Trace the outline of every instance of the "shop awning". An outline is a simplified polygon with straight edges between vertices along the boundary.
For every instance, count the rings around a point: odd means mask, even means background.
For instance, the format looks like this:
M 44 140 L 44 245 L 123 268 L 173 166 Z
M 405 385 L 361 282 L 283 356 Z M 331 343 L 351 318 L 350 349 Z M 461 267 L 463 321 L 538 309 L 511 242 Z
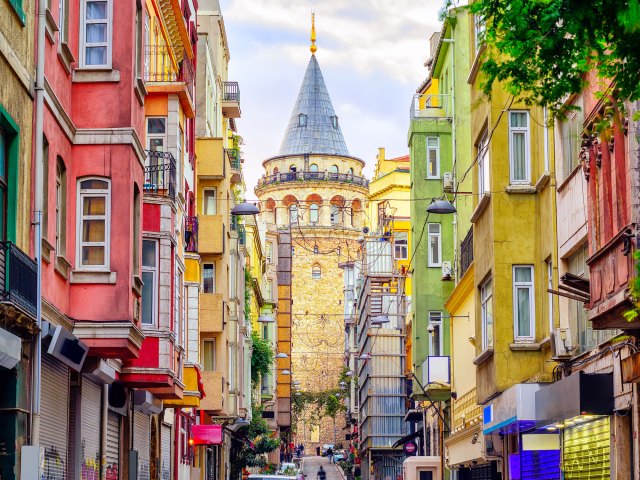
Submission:
M 608 415 L 612 413 L 614 405 L 613 390 L 613 374 L 589 374 L 579 371 L 541 389 L 535 394 L 536 406 L 536 417 L 545 423 L 550 423 L 572 418 L 581 415 Z
M 221 425 L 193 425 L 191 428 L 191 440 L 193 441 L 193 445 L 221 445 L 223 436 Z
M 396 448 L 397 447 L 405 444 L 413 439 L 421 437 L 423 434 L 423 430 L 421 429 L 413 433 L 400 438 L 400 439 L 393 444 L 392 448 Z
M 0 328 L 0 366 L 9 369 L 13 368 L 21 361 L 21 344 L 22 346 L 21 338 L 11 333 L 4 329 Z
M 404 418 L 405 423 L 406 422 L 416 422 L 423 421 L 423 413 L 420 411 L 416 409 L 412 409 L 407 412 Z
M 527 384 L 517 384 L 506 390 L 499 396 L 483 407 L 483 434 L 487 435 L 493 432 L 511 433 L 528 429 L 534 427 L 536 418 L 535 399 L 535 393 L 542 388 L 538 383 L 529 383 Z

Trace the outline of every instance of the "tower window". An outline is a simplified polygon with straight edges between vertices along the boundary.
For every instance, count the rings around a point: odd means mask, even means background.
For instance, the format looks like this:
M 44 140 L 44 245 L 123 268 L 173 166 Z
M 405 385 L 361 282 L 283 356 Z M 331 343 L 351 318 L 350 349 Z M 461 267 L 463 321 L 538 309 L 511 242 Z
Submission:
M 312 267 L 312 279 L 321 279 L 321 269 L 320 265 L 317 264 Z
M 298 117 L 298 127 L 306 127 L 307 125 L 307 115 L 300 113 Z
M 335 130 L 336 129 L 337 129 L 339 124 L 338 123 L 338 117 L 336 116 L 331 116 L 331 124 Z

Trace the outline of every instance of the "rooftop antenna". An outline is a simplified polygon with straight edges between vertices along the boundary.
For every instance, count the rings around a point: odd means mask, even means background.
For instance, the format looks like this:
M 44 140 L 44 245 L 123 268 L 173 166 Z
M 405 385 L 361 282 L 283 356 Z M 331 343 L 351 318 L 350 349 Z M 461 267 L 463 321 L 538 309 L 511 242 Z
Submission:
M 315 23 L 315 13 L 312 12 L 312 21 L 311 32 L 311 36 L 310 38 L 312 43 L 310 47 L 311 52 L 313 56 L 317 50 L 317 46 L 315 44 L 316 40 Z

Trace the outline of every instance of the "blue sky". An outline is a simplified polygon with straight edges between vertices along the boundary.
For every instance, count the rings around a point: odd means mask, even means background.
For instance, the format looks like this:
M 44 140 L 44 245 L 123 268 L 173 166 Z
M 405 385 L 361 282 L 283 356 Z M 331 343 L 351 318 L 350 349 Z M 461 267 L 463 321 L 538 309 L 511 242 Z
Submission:
M 244 168 L 248 199 L 254 199 L 253 187 L 263 172 L 261 162 L 277 153 L 310 56 L 309 39 L 311 10 L 316 13 L 317 57 L 351 155 L 361 158 L 367 162 L 365 176 L 372 176 L 378 147 L 385 147 L 389 158 L 408 154 L 407 137 L 409 111 L 412 95 L 428 73 L 423 64 L 429 56 L 429 36 L 439 28 L 438 11 L 442 4 L 441 0 L 220 0 L 231 56 L 229 79 L 240 82 L 242 118 L 238 122 L 238 132 L 244 139 Z

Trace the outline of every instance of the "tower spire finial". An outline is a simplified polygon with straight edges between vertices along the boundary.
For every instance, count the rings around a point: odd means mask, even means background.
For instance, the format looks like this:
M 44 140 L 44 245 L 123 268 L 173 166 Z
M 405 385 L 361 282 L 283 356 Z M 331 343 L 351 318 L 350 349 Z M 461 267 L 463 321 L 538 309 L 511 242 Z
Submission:
M 312 43 L 310 47 L 310 52 L 314 55 L 317 50 L 317 46 L 315 44 L 316 40 L 315 23 L 315 15 L 312 11 L 312 21 L 311 32 L 311 36 L 310 38 Z

